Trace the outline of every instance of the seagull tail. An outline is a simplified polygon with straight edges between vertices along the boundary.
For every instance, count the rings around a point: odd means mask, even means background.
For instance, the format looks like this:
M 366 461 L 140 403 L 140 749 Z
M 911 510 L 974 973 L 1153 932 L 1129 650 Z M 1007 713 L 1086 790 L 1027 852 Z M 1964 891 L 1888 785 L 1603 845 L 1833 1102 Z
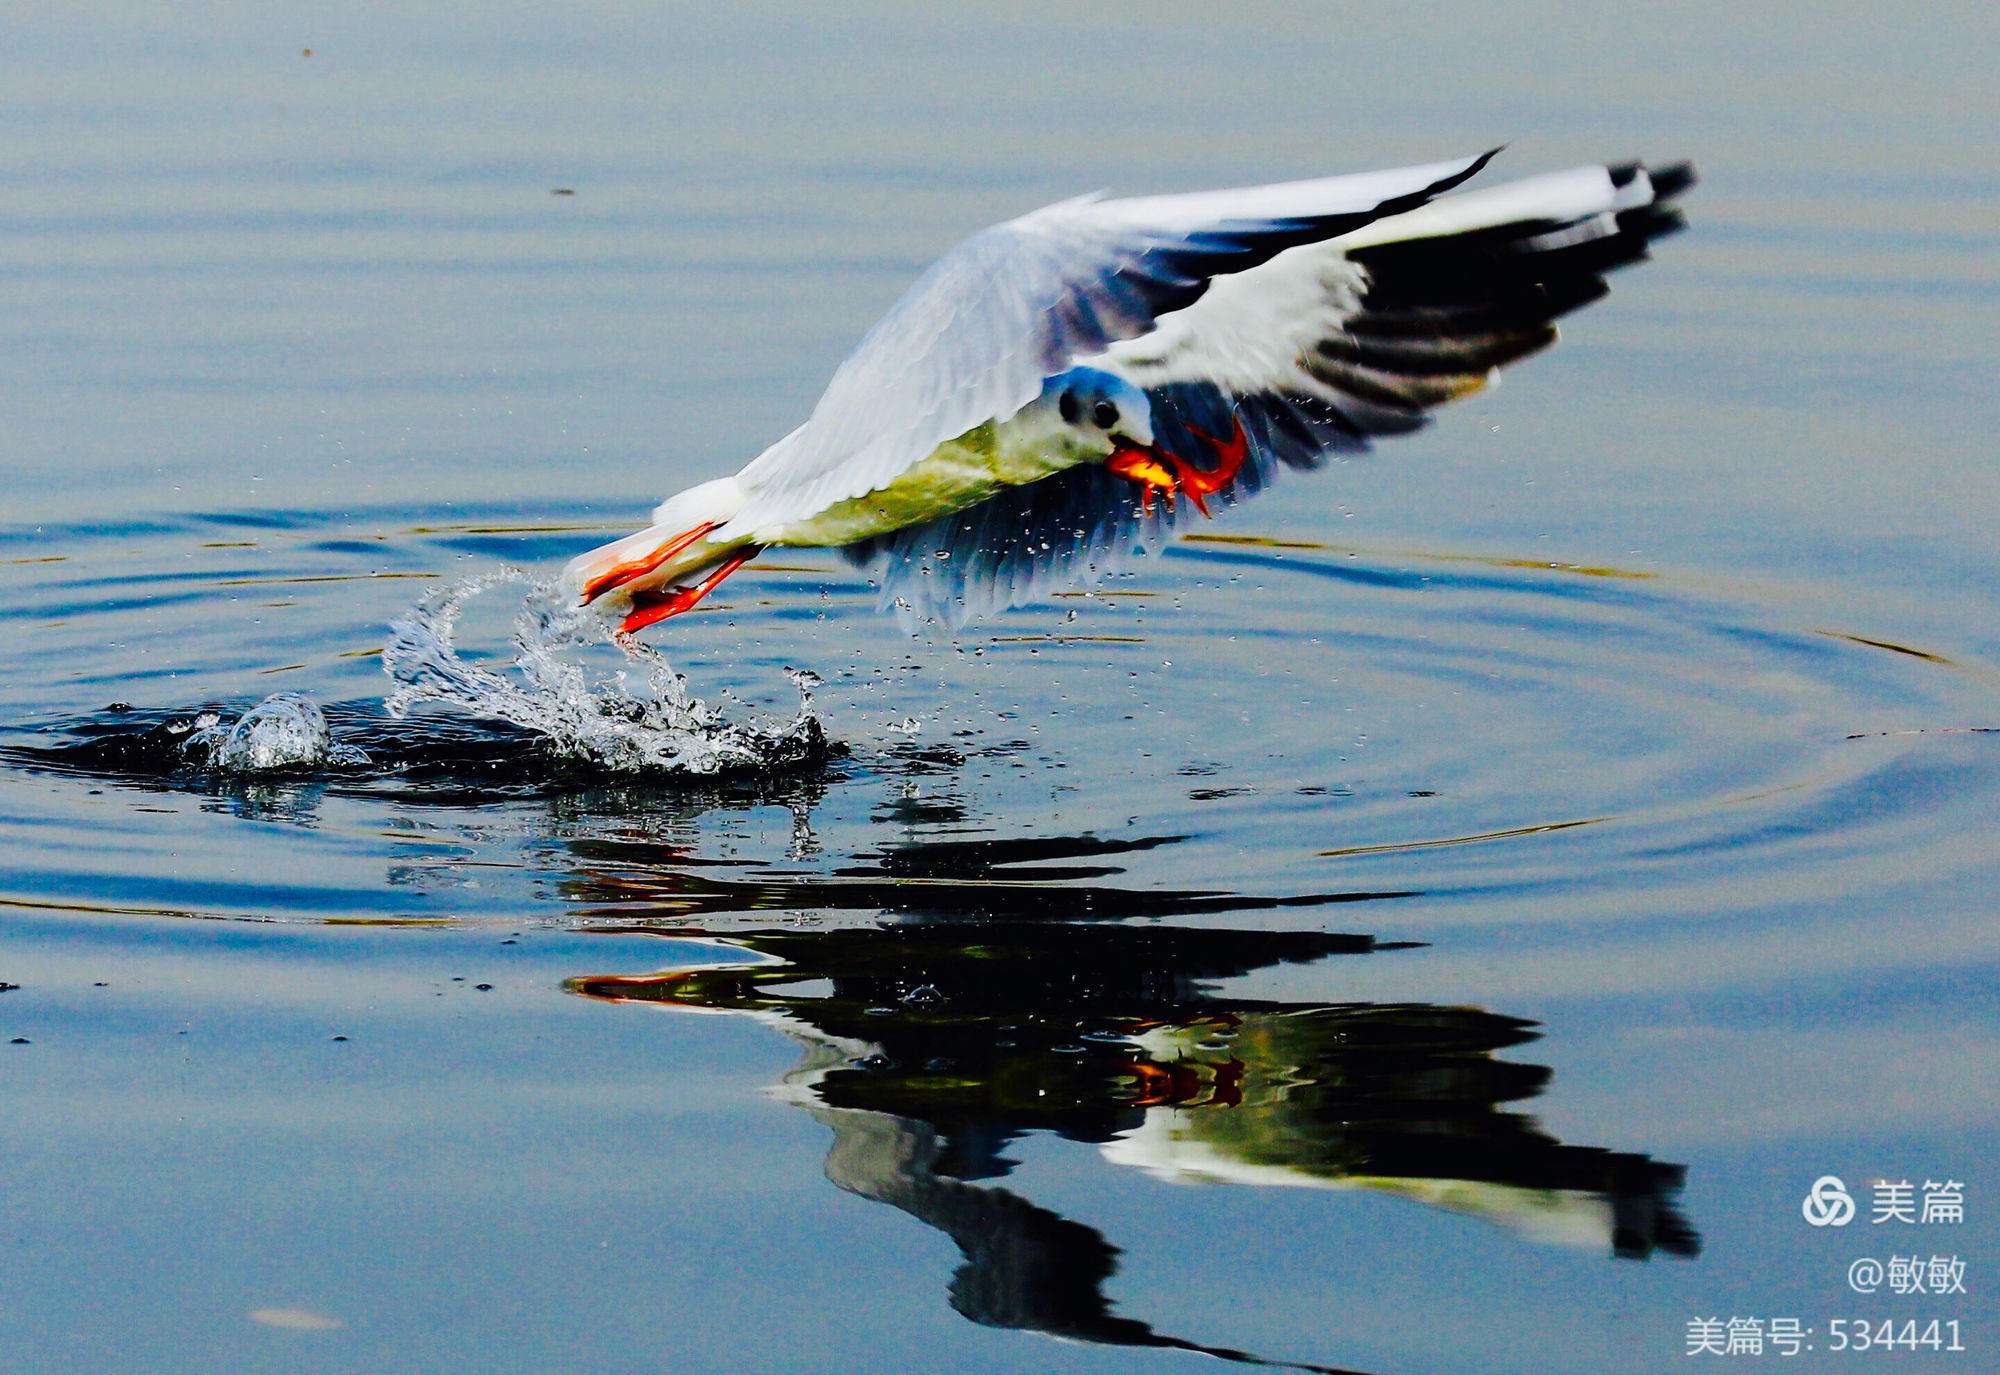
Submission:
M 725 478 L 695 486 L 665 501 L 652 513 L 652 526 L 578 555 L 564 568 L 560 581 L 586 605 L 614 592 L 622 599 L 660 587 L 669 586 L 729 558 L 746 542 L 711 537 L 741 508 L 745 496 L 735 478 Z

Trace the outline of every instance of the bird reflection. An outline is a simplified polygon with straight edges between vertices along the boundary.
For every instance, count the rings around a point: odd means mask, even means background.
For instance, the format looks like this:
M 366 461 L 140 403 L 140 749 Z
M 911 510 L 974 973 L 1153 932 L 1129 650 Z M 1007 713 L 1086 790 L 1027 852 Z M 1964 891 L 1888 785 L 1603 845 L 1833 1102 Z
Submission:
M 925 920 L 1020 920 L 1052 924 L 1092 919 L 1182 917 L 1375 901 L 1415 896 L 1410 890 L 1333 891 L 1299 895 L 1253 896 L 1218 890 L 1143 889 L 1094 882 L 1123 872 L 1111 857 L 1178 843 L 1186 837 L 1166 835 L 1108 841 L 1090 838 L 918 842 L 900 845 L 815 875 L 766 873 L 735 880 L 663 851 L 655 836 L 575 838 L 567 842 L 580 870 L 562 884 L 561 894 L 582 920 L 622 919 L 637 924 L 789 911 L 873 919 L 886 915 Z M 873 938 L 893 943 L 905 930 L 898 926 Z
M 1381 895 L 1325 894 L 1285 898 L 1131 889 L 1103 883 L 1119 850 L 1173 843 L 1175 836 L 1131 841 L 983 841 L 901 847 L 825 879 L 741 883 L 659 869 L 646 878 L 625 854 L 617 874 L 578 875 L 571 895 L 633 918 L 656 900 L 679 918 L 674 935 L 706 934 L 716 947 L 714 962 L 647 975 L 578 977 L 569 989 L 600 1000 L 753 1015 L 792 1036 L 804 1052 L 780 1092 L 833 1131 L 825 1172 L 840 1189 L 893 1206 L 951 1237 L 964 1259 L 949 1283 L 952 1307 L 977 1323 L 1122 1346 L 1185 1349 L 1256 1364 L 1288 1364 L 1173 1337 L 1113 1311 L 1104 1291 L 1121 1251 L 1100 1233 L 995 1184 L 1015 1167 L 1007 1148 L 1031 1131 L 1096 1145 L 1105 1160 L 1175 1180 L 1376 1190 L 1479 1217 L 1533 1238 L 1597 1245 L 1618 1256 L 1693 1255 L 1699 1239 L 1675 1206 L 1684 1170 L 1648 1157 L 1562 1143 L 1510 1106 L 1543 1093 L 1551 1071 L 1500 1056 L 1537 1038 L 1533 1023 L 1477 1008 L 1411 1004 L 1283 1002 L 1215 992 L 1217 980 L 1385 948 L 1368 935 L 1158 921 Z M 774 908 L 871 910 L 874 921 L 808 929 L 744 930 L 688 917 Z M 1031 858 L 1059 863 L 1002 886 L 992 878 Z

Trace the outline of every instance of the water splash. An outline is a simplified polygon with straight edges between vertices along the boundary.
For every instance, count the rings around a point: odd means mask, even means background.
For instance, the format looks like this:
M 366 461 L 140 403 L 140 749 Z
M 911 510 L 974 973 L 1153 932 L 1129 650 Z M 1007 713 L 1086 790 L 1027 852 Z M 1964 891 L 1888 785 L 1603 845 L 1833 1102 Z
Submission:
M 553 756 L 617 772 L 706 775 L 780 768 L 822 757 L 827 749 L 823 728 L 813 712 L 810 689 L 819 680 L 807 672 L 792 675 L 802 700 L 791 721 L 773 725 L 733 723 L 688 691 L 687 681 L 662 655 L 629 637 L 618 636 L 600 616 L 569 605 L 554 588 L 511 570 L 468 579 L 425 598 L 392 625 L 383 667 L 397 685 L 384 706 L 399 719 L 420 702 L 441 703 L 525 729 Z M 515 678 L 465 661 L 454 644 L 459 616 L 472 597 L 513 581 L 529 584 L 513 628 Z M 605 678 L 594 677 L 572 652 L 607 645 L 617 650 L 624 666 Z
M 319 768 L 361 768 L 371 763 L 367 752 L 355 746 L 334 741 L 324 712 L 313 698 L 296 692 L 282 692 L 258 702 L 232 724 L 225 724 L 221 713 L 207 710 L 183 722 L 166 726 L 170 734 L 181 735 L 180 754 L 195 767 L 225 773 L 248 774 L 296 772 Z

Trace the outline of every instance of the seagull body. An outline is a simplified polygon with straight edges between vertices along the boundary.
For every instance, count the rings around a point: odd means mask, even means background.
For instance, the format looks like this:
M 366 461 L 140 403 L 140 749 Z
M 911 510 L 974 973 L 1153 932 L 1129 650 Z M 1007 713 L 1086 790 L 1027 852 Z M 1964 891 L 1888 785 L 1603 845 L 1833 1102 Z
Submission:
M 1647 243 L 1681 225 L 1669 202 L 1693 181 L 1687 167 L 1590 166 L 1447 196 L 1484 167 L 1492 155 L 1393 171 L 1190 195 L 1065 201 L 983 231 L 937 262 L 869 333 L 835 375 L 808 420 L 732 476 L 691 487 L 661 504 L 648 528 L 573 559 L 564 576 L 583 602 L 618 607 L 628 632 L 689 609 L 743 563 L 772 546 L 838 547 L 877 575 L 885 605 L 945 625 L 1095 580 L 1167 539 L 1179 522 L 1262 491 L 1283 468 L 1304 469 L 1425 423 L 1429 408 L 1485 387 L 1500 366 L 1553 343 L 1555 318 L 1604 294 L 1603 273 L 1644 257 Z

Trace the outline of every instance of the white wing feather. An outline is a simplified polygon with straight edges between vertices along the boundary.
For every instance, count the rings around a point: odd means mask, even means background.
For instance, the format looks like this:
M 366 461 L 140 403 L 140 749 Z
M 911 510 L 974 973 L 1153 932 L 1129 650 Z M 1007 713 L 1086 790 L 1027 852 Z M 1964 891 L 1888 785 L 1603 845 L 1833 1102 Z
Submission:
M 1361 452 L 1377 438 L 1418 429 L 1436 406 L 1485 386 L 1498 368 L 1542 350 L 1556 339 L 1556 319 L 1603 296 L 1606 274 L 1645 258 L 1649 245 L 1683 223 L 1674 202 L 1695 180 L 1685 163 L 1648 169 L 1635 163 L 1582 168 L 1437 200 L 1325 241 L 1291 248 L 1259 266 L 1218 279 L 1190 306 L 1162 315 L 1155 329 L 1079 361 L 1118 373 L 1147 391 L 1154 434 L 1166 450 L 1201 468 L 1229 460 L 1233 474 L 1215 503 L 1250 500 L 1285 470 L 1312 470 L 1331 454 Z M 1205 513 L 1192 502 L 1148 502 L 1102 465 L 1086 464 L 1003 491 L 972 508 L 900 530 L 848 550 L 880 582 L 881 598 L 910 624 L 956 628 L 967 619 L 1098 580 L 1169 540 L 1177 527 Z
M 1252 268 L 1292 245 L 1350 231 L 1380 215 L 1405 210 L 1475 174 L 1487 156 L 1382 172 L 1190 195 L 1062 202 L 977 234 L 934 265 L 878 323 L 837 371 L 807 422 L 754 460 L 737 475 L 745 503 L 715 538 L 757 540 L 783 526 L 886 485 L 945 441 L 986 422 L 1009 417 L 1039 394 L 1044 380 L 1117 341 L 1145 335 L 1159 319 L 1199 298 L 1211 277 Z
M 1601 164 L 1538 176 L 1483 190 L 1460 193 L 1369 224 L 1340 237 L 1287 250 L 1258 267 L 1216 281 L 1195 304 L 1162 318 L 1151 334 L 1116 343 L 1086 364 L 1119 373 L 1143 388 L 1179 382 L 1211 382 L 1238 394 L 1277 391 L 1335 402 L 1341 400 L 1316 373 L 1313 351 L 1319 342 L 1339 333 L 1361 311 L 1369 274 L 1349 254 L 1389 244 L 1448 237 L 1515 222 L 1545 220 L 1564 226 L 1540 239 L 1523 240 L 1521 246 L 1547 250 L 1616 230 L 1615 213 L 1650 204 L 1654 191 L 1643 169 L 1621 187 Z

